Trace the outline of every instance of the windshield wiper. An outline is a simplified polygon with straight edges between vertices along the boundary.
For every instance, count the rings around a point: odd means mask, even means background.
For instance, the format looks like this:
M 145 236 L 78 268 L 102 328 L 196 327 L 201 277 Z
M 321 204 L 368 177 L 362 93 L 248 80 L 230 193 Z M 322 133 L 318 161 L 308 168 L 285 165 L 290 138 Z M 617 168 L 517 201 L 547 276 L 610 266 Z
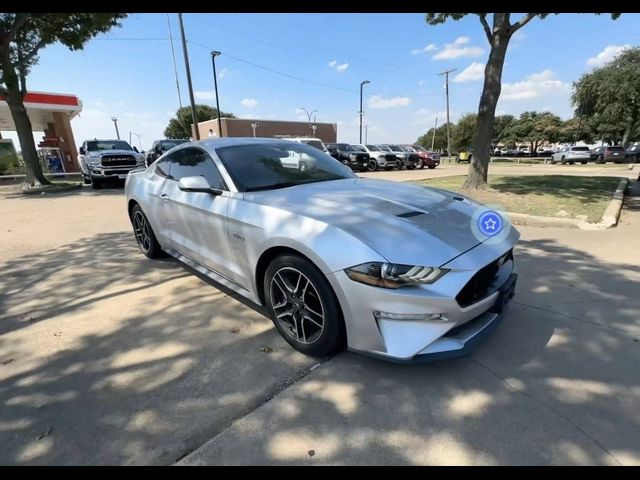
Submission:
M 299 185 L 299 183 L 293 182 L 281 182 L 279 183 L 278 183 L 267 185 L 252 187 L 246 189 L 247 192 L 263 190 L 267 190 L 285 188 L 294 186 Z

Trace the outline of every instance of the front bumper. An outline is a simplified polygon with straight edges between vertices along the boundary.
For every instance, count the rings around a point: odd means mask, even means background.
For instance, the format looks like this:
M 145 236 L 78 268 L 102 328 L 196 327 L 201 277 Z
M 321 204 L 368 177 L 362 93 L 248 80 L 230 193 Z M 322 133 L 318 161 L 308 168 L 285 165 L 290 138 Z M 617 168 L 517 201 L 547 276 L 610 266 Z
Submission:
M 92 177 L 100 179 L 115 178 L 126 178 L 129 172 L 145 166 L 141 164 L 134 166 L 126 166 L 112 167 L 94 166 L 90 167 L 90 172 Z
M 517 276 L 513 258 L 504 262 L 491 282 L 486 295 L 468 306 L 461 307 L 456 297 L 478 271 L 510 250 L 518 236 L 517 232 L 500 247 L 481 244 L 445 265 L 452 270 L 432 285 L 413 286 L 396 289 L 383 289 L 352 281 L 344 271 L 337 271 L 328 276 L 342 308 L 347 331 L 348 349 L 401 364 L 468 355 L 474 344 L 488 334 L 499 323 L 503 309 L 514 295 Z

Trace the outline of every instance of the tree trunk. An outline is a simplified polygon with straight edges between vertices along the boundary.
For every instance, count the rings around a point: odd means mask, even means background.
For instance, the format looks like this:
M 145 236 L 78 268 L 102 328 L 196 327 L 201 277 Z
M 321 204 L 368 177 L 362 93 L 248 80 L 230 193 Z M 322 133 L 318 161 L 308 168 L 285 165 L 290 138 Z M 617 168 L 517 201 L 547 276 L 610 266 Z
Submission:
M 468 173 L 463 188 L 468 189 L 486 189 L 489 158 L 489 149 L 491 141 L 496 107 L 501 90 L 501 77 L 506 53 L 510 37 L 508 30 L 508 17 L 504 14 L 494 13 L 494 32 L 492 36 L 490 55 L 486 65 L 483 89 L 479 105 L 476 128 L 473 140 L 473 156 L 470 162 Z
M 20 91 L 19 80 L 10 59 L 8 48 L 1 51 L 0 60 L 4 82 L 6 86 L 6 100 L 9 107 L 19 140 L 22 156 L 26 169 L 26 177 L 25 181 L 29 186 L 46 185 L 51 183 L 44 177 L 36 150 L 31 123 L 24 105 L 22 92 Z

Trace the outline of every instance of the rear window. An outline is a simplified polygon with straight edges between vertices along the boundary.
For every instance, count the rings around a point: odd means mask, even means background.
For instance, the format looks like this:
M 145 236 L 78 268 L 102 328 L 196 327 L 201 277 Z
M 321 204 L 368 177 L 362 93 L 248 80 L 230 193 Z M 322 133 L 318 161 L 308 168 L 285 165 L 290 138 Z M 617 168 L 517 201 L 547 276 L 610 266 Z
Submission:
M 611 147 L 607 147 L 607 150 L 610 151 L 620 151 L 620 152 L 624 151 L 624 148 L 621 146 L 613 146 Z
M 583 151 L 587 152 L 590 151 L 588 147 L 584 146 L 586 147 L 571 147 L 571 151 Z

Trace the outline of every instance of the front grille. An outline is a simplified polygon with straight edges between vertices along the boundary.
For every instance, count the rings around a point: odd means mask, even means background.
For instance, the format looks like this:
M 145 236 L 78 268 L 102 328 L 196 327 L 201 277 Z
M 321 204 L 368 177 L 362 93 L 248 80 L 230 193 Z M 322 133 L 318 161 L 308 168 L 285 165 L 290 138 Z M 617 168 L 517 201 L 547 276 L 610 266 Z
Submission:
M 409 159 L 411 163 L 418 163 L 418 162 L 420 159 L 419 155 L 413 153 L 409 155 Z
M 102 166 L 136 166 L 137 163 L 135 157 L 130 155 L 113 155 L 109 156 L 102 156 Z
M 364 162 L 368 160 L 369 158 L 368 154 L 360 154 L 356 155 L 356 161 L 359 162 Z
M 110 169 L 108 170 L 104 170 L 104 175 L 114 175 L 127 174 L 132 170 L 126 169 Z
M 392 154 L 388 154 L 384 156 L 387 162 L 395 162 L 397 159 L 398 158 L 394 155 Z
M 494 282 L 502 264 L 509 260 L 513 260 L 513 250 L 511 249 L 505 254 L 479 270 L 469 281 L 456 296 L 456 300 L 462 308 L 466 307 L 492 294 L 496 290 Z

